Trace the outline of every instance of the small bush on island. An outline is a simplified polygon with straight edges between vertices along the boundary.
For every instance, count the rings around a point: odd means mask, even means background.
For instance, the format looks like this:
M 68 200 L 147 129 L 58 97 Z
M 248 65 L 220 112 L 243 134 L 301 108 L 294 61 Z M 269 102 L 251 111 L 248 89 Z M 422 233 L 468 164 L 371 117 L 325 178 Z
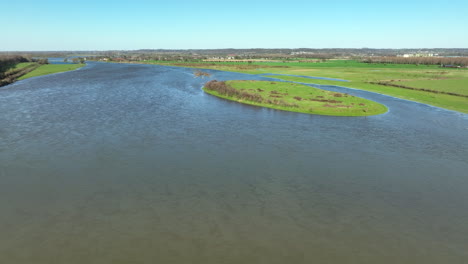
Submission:
M 205 84 L 205 88 L 209 90 L 216 91 L 220 94 L 232 97 L 235 97 L 242 100 L 246 100 L 254 102 L 259 102 L 259 103 L 263 102 L 263 98 L 260 94 L 255 94 L 240 90 L 234 88 L 226 84 L 226 82 L 222 81 L 213 80 Z
M 199 71 L 201 70 L 196 70 L 194 73 L 195 77 L 207 77 L 211 76 L 211 74 L 207 72 Z

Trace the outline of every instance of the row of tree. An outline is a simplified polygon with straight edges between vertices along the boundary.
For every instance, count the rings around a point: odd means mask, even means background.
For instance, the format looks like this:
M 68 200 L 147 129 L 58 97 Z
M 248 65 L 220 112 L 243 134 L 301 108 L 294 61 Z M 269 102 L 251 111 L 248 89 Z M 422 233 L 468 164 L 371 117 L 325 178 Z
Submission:
M 30 61 L 30 59 L 22 56 L 16 55 L 0 55 L 0 79 L 2 78 L 4 73 L 15 66 L 17 64 L 22 62 L 26 62 Z
M 72 58 L 71 61 L 76 64 L 84 64 L 85 62 L 85 58 L 79 57 L 74 57 L 76 58 Z M 64 61 L 65 62 L 69 62 L 69 58 L 65 58 Z
M 362 62 L 367 63 L 375 63 L 396 64 L 405 64 L 428 65 L 454 66 L 467 67 L 468 65 L 468 57 L 371 57 L 363 59 L 362 58 Z

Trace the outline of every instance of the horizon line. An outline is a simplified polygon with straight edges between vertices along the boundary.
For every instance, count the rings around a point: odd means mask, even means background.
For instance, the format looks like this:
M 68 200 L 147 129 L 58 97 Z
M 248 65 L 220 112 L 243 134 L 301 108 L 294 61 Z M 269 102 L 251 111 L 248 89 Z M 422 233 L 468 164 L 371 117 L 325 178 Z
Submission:
M 372 48 L 368 47 L 356 48 L 335 48 L 337 47 L 329 48 L 310 48 L 302 47 L 300 48 L 151 48 L 129 49 L 80 49 L 72 50 L 74 49 L 60 50 L 0 50 L 0 52 L 72 52 L 99 51 L 103 52 L 110 51 L 126 51 L 163 50 L 185 51 L 196 50 L 256 50 L 260 49 L 265 50 L 297 50 L 301 49 L 320 50 L 330 50 L 334 49 L 351 50 L 418 50 L 429 50 L 436 49 L 440 50 L 449 49 L 468 49 L 468 47 L 460 48 L 461 47 L 441 48 L 434 47 L 428 48 L 429 47 L 409 48 Z

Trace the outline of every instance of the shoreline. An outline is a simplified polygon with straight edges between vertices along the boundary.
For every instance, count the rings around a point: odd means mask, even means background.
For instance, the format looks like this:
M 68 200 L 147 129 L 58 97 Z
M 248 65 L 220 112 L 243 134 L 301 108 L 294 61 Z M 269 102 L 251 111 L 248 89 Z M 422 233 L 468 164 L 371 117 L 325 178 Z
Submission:
M 47 64 L 41 66 L 34 70 L 18 78 L 17 81 L 20 81 L 36 77 L 51 75 L 61 73 L 78 70 L 86 66 L 86 64 Z M 53 69 L 48 69 L 48 71 L 44 71 L 42 72 L 40 71 L 45 69 L 43 68 L 51 68 Z M 66 67 L 70 67 L 71 68 L 66 68 Z M 52 67 L 56 67 L 55 69 Z M 30 76 L 27 75 L 32 75 Z
M 15 78 L 15 79 L 8 83 L 4 83 L 3 85 L 0 85 L 0 88 L 6 87 L 10 85 L 12 85 L 20 81 L 26 80 L 32 78 L 50 75 L 62 73 L 71 71 L 78 70 L 86 66 L 86 64 L 46 64 L 42 65 L 38 65 L 30 71 L 29 71 L 22 75 Z M 45 69 L 45 68 L 49 68 L 50 69 Z

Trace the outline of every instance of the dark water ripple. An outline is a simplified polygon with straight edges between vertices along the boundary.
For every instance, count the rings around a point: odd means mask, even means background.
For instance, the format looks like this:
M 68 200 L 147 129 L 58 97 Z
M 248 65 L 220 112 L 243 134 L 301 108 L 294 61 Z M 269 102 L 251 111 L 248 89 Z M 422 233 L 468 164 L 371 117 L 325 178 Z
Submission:
M 193 78 L 192 69 L 144 65 L 91 63 L 81 70 L 21 81 L 0 89 L 0 263 L 361 263 L 466 263 L 468 257 L 468 115 L 368 92 L 329 86 L 322 87 L 368 98 L 386 104 L 391 111 L 383 115 L 356 118 L 318 116 L 285 112 L 243 105 L 206 95 L 200 88 L 208 79 Z M 267 79 L 258 76 L 212 71 L 211 79 Z

